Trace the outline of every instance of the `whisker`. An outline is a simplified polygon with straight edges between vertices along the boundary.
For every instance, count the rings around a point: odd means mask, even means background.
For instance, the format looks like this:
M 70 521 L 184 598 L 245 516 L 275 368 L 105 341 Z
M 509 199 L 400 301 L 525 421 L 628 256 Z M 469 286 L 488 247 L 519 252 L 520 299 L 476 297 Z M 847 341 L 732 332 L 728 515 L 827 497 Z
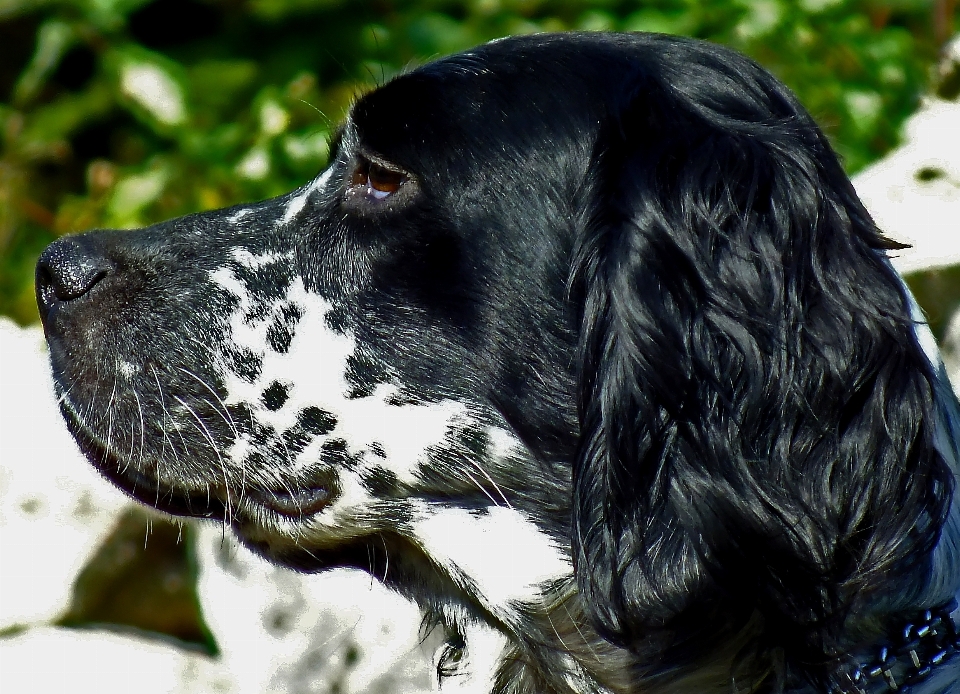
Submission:
M 206 438 L 216 456 L 223 475 L 224 483 L 224 491 L 226 498 L 225 504 L 226 508 L 224 523 L 228 523 L 232 522 L 232 502 L 228 475 L 227 470 L 218 446 L 201 418 L 197 414 L 184 400 L 177 396 L 173 396 L 176 401 L 187 410 L 196 421 L 199 426 L 202 433 Z M 208 509 L 210 505 L 209 488 L 208 485 Z
M 499 503 L 487 490 L 484 486 L 480 484 L 476 478 L 467 470 L 463 468 L 462 472 L 477 488 L 481 490 L 488 499 L 496 506 L 500 507 Z
M 556 636 L 559 642 L 563 647 L 564 651 L 570 653 L 571 651 L 569 647 L 565 642 L 563 638 L 560 634 L 555 624 L 552 619 L 552 617 L 548 612 L 546 615 L 547 620 L 550 625 L 553 632 Z
M 178 367 L 182 372 L 196 380 L 214 396 L 216 405 L 220 406 L 219 408 L 214 405 L 213 409 L 217 411 L 230 429 L 234 436 L 235 440 L 241 440 L 242 436 L 232 416 L 226 403 L 216 390 L 197 374 L 182 367 Z M 237 503 L 242 505 L 247 487 L 247 465 L 245 460 L 240 460 L 240 488 Z M 187 338 L 205 351 L 209 351 L 210 347 L 192 335 Z M 250 416 L 252 429 L 254 424 L 252 412 Z
M 193 378 L 212 394 L 215 400 L 210 405 L 214 405 L 213 409 L 218 412 L 230 429 L 236 438 L 240 437 L 239 431 L 229 412 L 226 404 L 218 393 L 207 383 L 199 376 L 190 370 L 179 366 L 178 370 Z
M 570 611 L 566 599 L 562 599 L 561 604 L 575 630 L 595 661 L 601 664 L 603 662 L 593 648 L 592 644 L 586 637 L 580 628 L 579 624 Z
M 383 545 L 385 554 L 385 567 L 382 581 L 385 585 L 387 580 L 389 569 L 389 552 L 384 538 L 381 533 L 379 536 Z
M 143 453 L 145 445 L 145 424 L 142 405 L 140 398 L 135 388 L 131 387 L 130 389 L 136 401 L 137 405 L 140 427 L 140 447 L 138 456 L 140 467 L 142 467 L 143 459 Z
M 63 390 L 57 398 L 57 405 L 59 406 L 65 403 L 69 405 L 71 404 L 69 397 L 71 391 L 75 383 L 71 383 L 70 385 Z
M 119 363 L 117 363 L 114 378 L 113 387 L 106 408 L 106 414 L 108 422 L 108 426 L 106 439 L 105 450 L 109 453 L 111 450 L 111 445 L 113 429 L 114 415 L 113 404 L 116 393 L 118 382 Z
M 329 127 L 332 125 L 332 121 L 323 111 L 313 104 L 303 99 L 299 99 L 300 102 L 316 111 L 324 120 L 326 125 Z
M 283 478 L 278 474 L 273 477 L 274 480 L 283 486 L 283 487 L 295 501 L 301 520 L 303 517 L 302 507 L 299 500 Z M 295 461 L 292 457 L 286 443 L 281 434 L 278 438 L 283 448 L 285 460 L 292 469 L 295 465 Z
M 508 508 L 512 510 L 512 506 L 500 487 L 480 463 L 469 455 L 464 456 L 469 463 L 483 475 L 486 480 L 490 482 L 490 483 L 499 494 Z
M 179 458 L 176 452 L 175 446 L 167 430 L 167 424 L 168 420 L 172 423 L 173 419 L 165 405 L 163 390 L 159 378 L 157 371 L 154 365 L 150 364 L 158 390 L 158 400 L 163 413 L 163 420 L 161 430 L 163 437 L 163 449 L 161 453 L 161 458 L 166 450 L 167 444 L 169 443 L 171 453 L 178 467 L 183 467 Z M 180 438 L 185 447 L 185 454 L 187 451 L 185 441 L 183 441 L 181 433 Z M 158 477 L 160 471 L 158 462 Z
M 130 425 L 130 449 L 123 464 L 121 471 L 121 474 L 126 473 L 130 466 L 133 460 L 133 455 L 136 439 L 136 423 L 131 420 Z
M 208 384 L 205 380 L 191 370 L 181 367 L 177 367 L 180 371 L 194 379 L 204 387 L 213 397 L 214 401 L 207 400 L 211 405 L 212 409 L 218 413 L 231 431 L 235 440 L 241 440 L 241 434 L 238 427 L 233 419 L 228 407 L 226 403 L 213 387 Z M 245 460 L 240 460 L 241 474 L 241 481 L 240 490 L 236 504 L 242 505 L 245 496 L 246 486 L 246 464 Z M 194 338 L 194 342 L 200 343 Z

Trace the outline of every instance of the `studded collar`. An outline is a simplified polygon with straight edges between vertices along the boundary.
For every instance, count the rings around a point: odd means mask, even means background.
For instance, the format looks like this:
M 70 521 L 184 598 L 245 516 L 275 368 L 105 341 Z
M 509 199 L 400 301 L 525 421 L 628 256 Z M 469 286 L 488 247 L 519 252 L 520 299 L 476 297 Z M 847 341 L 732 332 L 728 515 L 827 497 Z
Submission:
M 914 686 L 926 681 L 936 674 L 937 670 L 960 652 L 960 612 L 956 599 L 938 608 L 922 612 L 906 622 L 881 645 L 870 658 L 845 662 L 835 671 L 833 687 L 828 694 L 885 694 L 891 692 L 911 692 Z

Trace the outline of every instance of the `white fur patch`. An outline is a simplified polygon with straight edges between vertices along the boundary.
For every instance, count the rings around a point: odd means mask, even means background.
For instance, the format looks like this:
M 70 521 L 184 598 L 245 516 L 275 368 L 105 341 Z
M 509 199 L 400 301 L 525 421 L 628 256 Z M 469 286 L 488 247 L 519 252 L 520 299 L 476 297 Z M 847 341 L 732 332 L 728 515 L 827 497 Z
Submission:
M 352 454 L 368 451 L 372 444 L 379 444 L 387 455 L 385 466 L 404 481 L 412 482 L 418 465 L 427 447 L 441 444 L 453 423 L 468 417 L 466 405 L 450 400 L 428 404 L 392 405 L 387 402 L 398 392 L 395 385 L 381 383 L 369 397 L 347 398 L 351 387 L 347 380 L 348 360 L 356 350 L 353 337 L 333 331 L 326 325 L 325 317 L 331 307 L 321 296 L 307 292 L 299 278 L 291 285 L 283 301 L 274 307 L 293 304 L 303 312 L 287 352 L 279 353 L 266 349 L 266 332 L 275 313 L 270 311 L 263 320 L 251 322 L 243 320 L 251 301 L 242 284 L 228 268 L 221 268 L 210 275 L 212 280 L 238 297 L 241 304 L 230 320 L 232 342 L 262 357 L 262 369 L 257 380 L 251 384 L 225 368 L 226 405 L 245 403 L 252 408 L 258 421 L 282 433 L 296 424 L 298 414 L 307 407 L 318 407 L 334 416 L 338 424 L 328 436 L 347 440 Z M 264 389 L 275 381 L 290 384 L 288 400 L 277 411 L 270 411 L 260 401 Z M 316 461 L 309 446 L 297 459 L 298 464 L 309 465 Z M 238 454 L 247 444 L 239 440 L 229 456 L 239 463 Z M 247 261 L 252 263 L 261 262 L 252 256 Z
M 281 253 L 268 253 L 259 255 L 255 255 L 247 249 L 243 247 L 238 246 L 231 249 L 230 254 L 232 259 L 242 266 L 249 269 L 254 270 L 276 263 L 292 260 L 294 255 L 292 251 Z
M 331 166 L 322 172 L 318 177 L 290 199 L 285 208 L 283 217 L 280 223 L 282 225 L 288 224 L 302 211 L 307 201 L 312 194 L 326 185 L 333 173 L 333 167 Z
M 460 575 L 473 584 L 464 588 L 478 593 L 478 597 L 494 614 L 508 622 L 513 621 L 516 603 L 537 601 L 545 583 L 569 576 L 572 572 L 571 559 L 520 510 L 499 506 L 491 507 L 483 514 L 460 508 L 438 507 L 422 503 L 412 526 L 413 535 L 432 559 L 449 570 L 455 581 Z
M 248 208 L 242 208 L 227 218 L 227 222 L 231 224 L 236 224 L 243 219 L 253 213 L 253 210 Z
M 494 427 L 490 427 L 487 431 L 489 437 L 490 455 L 495 458 L 501 459 L 506 458 L 516 453 L 521 446 L 517 438 L 511 433 L 505 429 Z

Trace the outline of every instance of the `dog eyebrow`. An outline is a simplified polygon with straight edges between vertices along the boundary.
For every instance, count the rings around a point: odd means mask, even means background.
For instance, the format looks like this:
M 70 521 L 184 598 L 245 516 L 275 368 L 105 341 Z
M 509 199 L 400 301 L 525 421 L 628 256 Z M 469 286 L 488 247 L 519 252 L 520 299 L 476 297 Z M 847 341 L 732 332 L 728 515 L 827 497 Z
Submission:
M 338 127 L 331 140 L 328 161 L 332 162 L 346 150 L 347 154 L 364 159 L 389 170 L 403 173 L 409 177 L 413 175 L 408 167 L 385 155 L 365 143 L 364 133 L 357 123 L 349 116 Z

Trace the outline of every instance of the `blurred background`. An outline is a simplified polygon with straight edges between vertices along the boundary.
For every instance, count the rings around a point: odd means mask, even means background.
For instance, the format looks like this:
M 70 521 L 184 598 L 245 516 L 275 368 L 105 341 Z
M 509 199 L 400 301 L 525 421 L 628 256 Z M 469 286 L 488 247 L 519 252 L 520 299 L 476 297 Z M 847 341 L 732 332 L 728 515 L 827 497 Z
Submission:
M 758 60 L 790 86 L 822 125 L 853 174 L 899 144 L 904 120 L 917 109 L 921 96 L 938 87 L 947 97 L 960 89 L 960 77 L 937 80 L 937 62 L 958 21 L 955 0 L 0 0 L 0 311 L 25 325 L 36 320 L 32 286 L 32 264 L 43 246 L 58 235 L 100 226 L 132 227 L 191 212 L 276 195 L 308 180 L 326 163 L 328 135 L 356 95 L 419 63 L 507 34 L 578 29 L 670 32 L 729 44 Z
M 756 59 L 790 86 L 823 127 L 882 229 L 914 246 L 895 260 L 922 304 L 954 370 L 960 331 L 950 320 L 960 302 L 960 89 L 960 11 L 956 0 L 0 0 L 0 688 L 5 691 L 272 692 L 414 692 L 430 688 L 428 646 L 418 645 L 416 610 L 359 575 L 300 576 L 269 567 L 235 546 L 218 526 L 181 525 L 132 507 L 89 469 L 62 428 L 49 388 L 33 292 L 33 266 L 43 246 L 59 236 L 96 227 L 132 228 L 179 215 L 277 195 L 310 180 L 326 165 L 329 135 L 356 96 L 427 60 L 509 34 L 570 30 L 656 31 L 693 36 L 730 45 Z

